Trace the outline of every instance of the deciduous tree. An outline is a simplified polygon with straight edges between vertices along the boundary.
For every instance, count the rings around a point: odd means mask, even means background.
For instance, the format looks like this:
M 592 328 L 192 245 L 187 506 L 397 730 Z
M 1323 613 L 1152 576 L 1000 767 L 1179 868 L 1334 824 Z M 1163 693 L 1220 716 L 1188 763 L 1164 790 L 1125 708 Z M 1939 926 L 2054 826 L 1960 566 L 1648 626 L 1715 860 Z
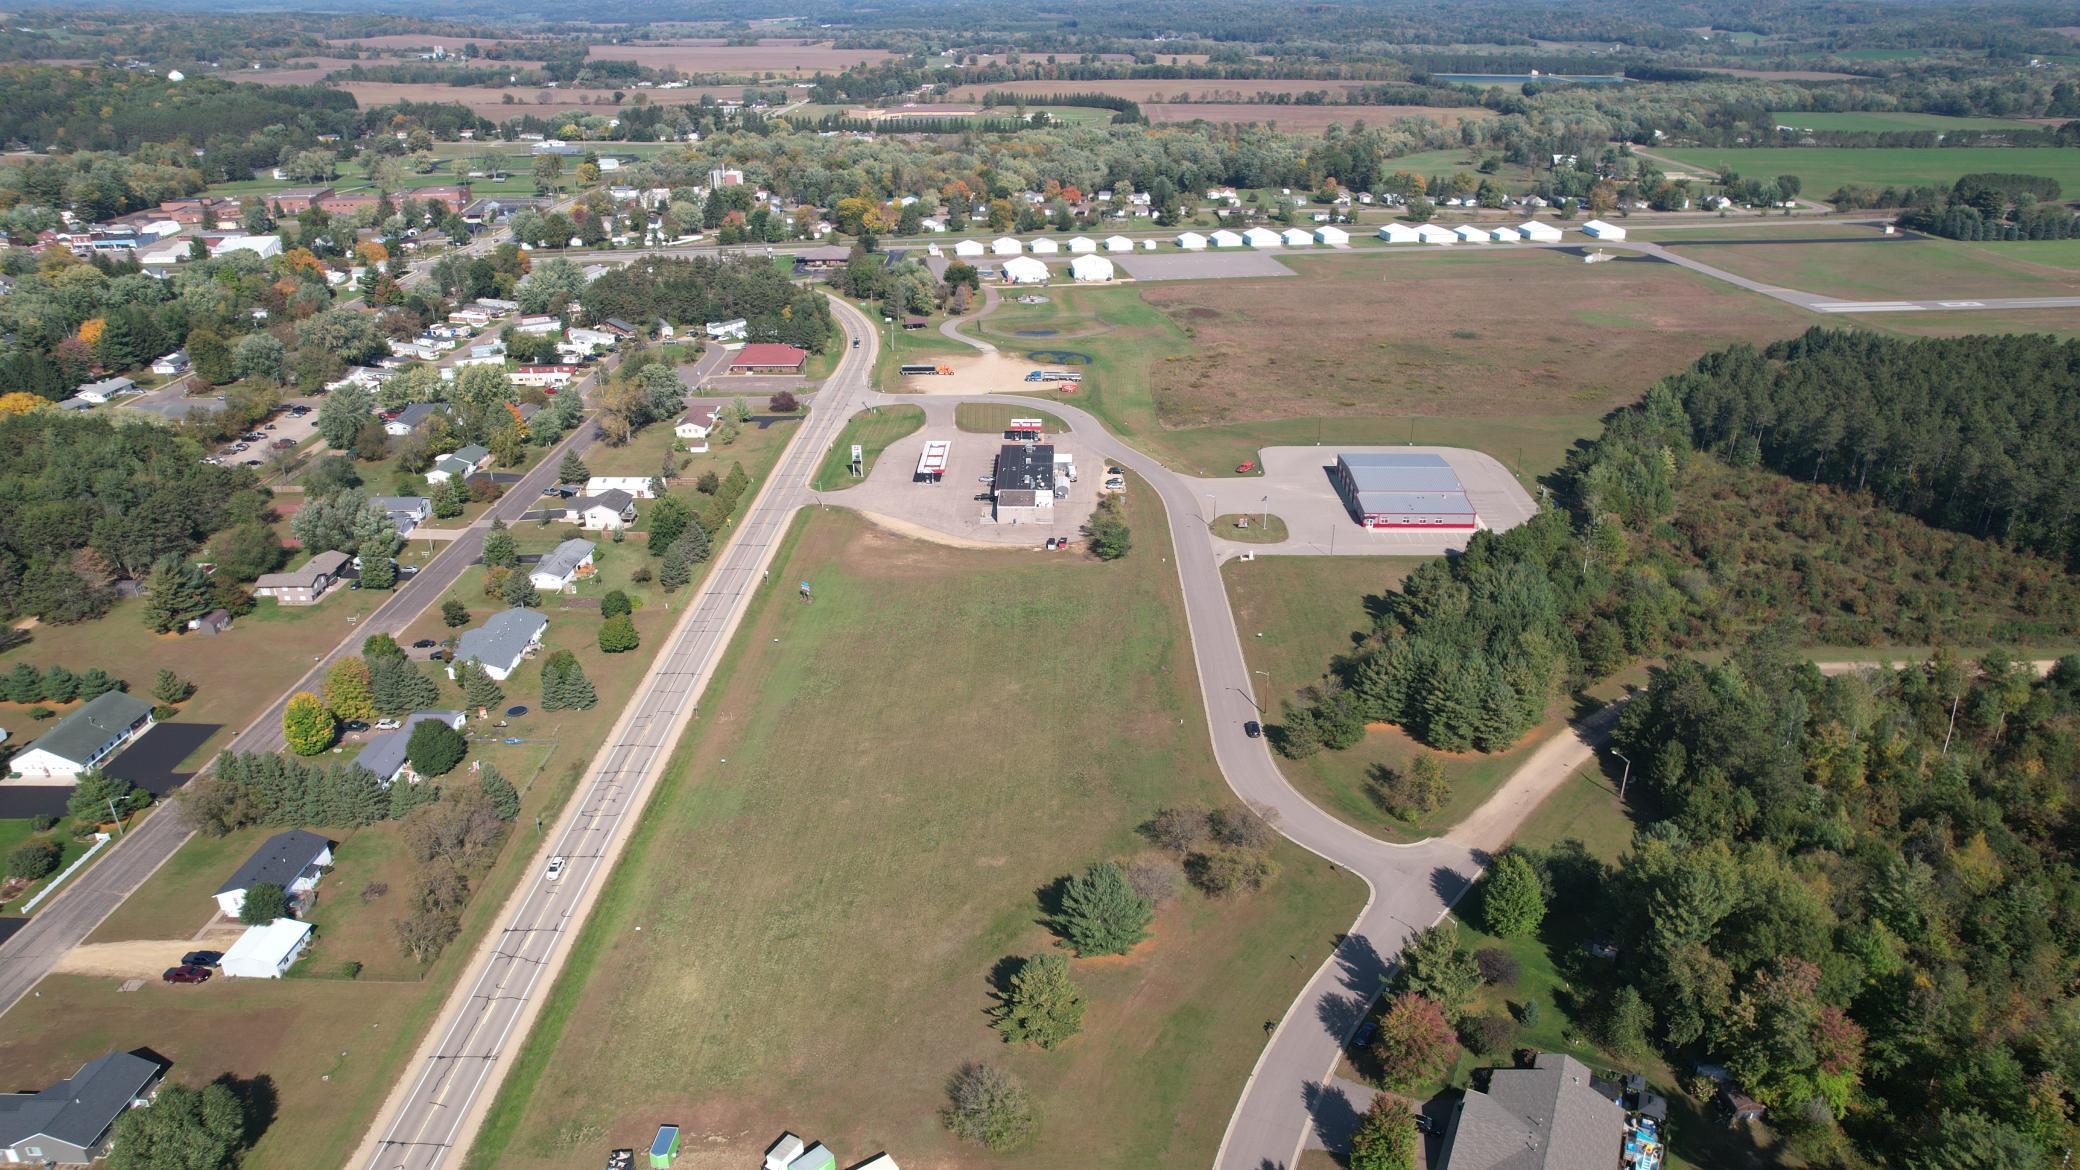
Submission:
M 334 716 L 316 695 L 306 691 L 300 691 L 291 696 L 283 715 L 283 732 L 285 741 L 292 751 L 304 756 L 318 755 L 329 749 L 336 738 L 337 728 Z

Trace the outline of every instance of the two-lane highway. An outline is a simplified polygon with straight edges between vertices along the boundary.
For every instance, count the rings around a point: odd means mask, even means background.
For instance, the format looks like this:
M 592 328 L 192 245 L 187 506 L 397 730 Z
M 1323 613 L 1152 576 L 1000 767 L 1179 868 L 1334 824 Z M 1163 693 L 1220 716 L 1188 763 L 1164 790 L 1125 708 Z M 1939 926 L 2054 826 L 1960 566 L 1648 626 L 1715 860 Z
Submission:
M 855 310 L 834 302 L 834 311 L 862 347 L 848 350 L 770 477 L 754 499 L 594 761 L 577 797 L 548 838 L 551 844 L 508 902 L 503 928 L 485 941 L 415 1060 L 414 1069 L 387 1102 L 371 1138 L 350 1164 L 374 1170 L 428 1170 L 452 1164 L 473 1137 L 515 1050 L 535 1015 L 685 725 L 757 588 L 789 588 L 789 584 L 764 580 L 778 544 L 796 511 L 812 501 L 808 485 L 825 451 L 866 394 L 877 349 L 873 327 Z M 566 859 L 558 878 L 548 879 L 544 862 L 551 855 Z

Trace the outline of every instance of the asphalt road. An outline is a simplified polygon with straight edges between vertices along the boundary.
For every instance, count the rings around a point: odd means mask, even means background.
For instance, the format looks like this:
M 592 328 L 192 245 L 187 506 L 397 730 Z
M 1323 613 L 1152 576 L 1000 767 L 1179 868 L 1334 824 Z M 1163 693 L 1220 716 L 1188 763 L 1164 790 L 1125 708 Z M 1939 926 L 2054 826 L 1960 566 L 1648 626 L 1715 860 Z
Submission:
M 544 847 L 544 855 L 566 858 L 561 876 L 551 881 L 539 864 L 509 901 L 505 927 L 486 940 L 418 1055 L 406 1088 L 393 1094 L 377 1122 L 378 1139 L 351 1163 L 372 1170 L 435 1170 L 459 1150 L 466 1151 L 506 1069 L 568 949 L 652 787 L 757 588 L 791 589 L 791 583 L 764 581 L 776 548 L 796 511 L 812 501 L 808 486 L 824 452 L 865 395 L 877 350 L 872 327 L 857 311 L 840 306 L 837 314 L 864 343 L 846 353 L 810 414 L 729 540 L 596 759 L 582 788 Z
M 19 931 L 0 944 L 0 1013 L 27 994 L 65 952 L 82 940 L 192 835 L 175 806 L 167 805 L 154 812 L 74 879 Z M 364 620 L 228 745 L 227 750 L 242 752 L 277 751 L 285 747 L 280 724 L 289 696 L 299 690 L 319 690 L 325 671 L 340 658 L 357 654 L 363 639 L 376 632 L 398 633 L 441 596 L 479 556 L 493 515 L 513 524 L 553 481 L 556 466 L 566 451 L 584 451 L 594 442 L 595 430 L 588 419 L 563 440 L 464 533 L 451 541 L 419 572 L 403 580 L 390 598 Z

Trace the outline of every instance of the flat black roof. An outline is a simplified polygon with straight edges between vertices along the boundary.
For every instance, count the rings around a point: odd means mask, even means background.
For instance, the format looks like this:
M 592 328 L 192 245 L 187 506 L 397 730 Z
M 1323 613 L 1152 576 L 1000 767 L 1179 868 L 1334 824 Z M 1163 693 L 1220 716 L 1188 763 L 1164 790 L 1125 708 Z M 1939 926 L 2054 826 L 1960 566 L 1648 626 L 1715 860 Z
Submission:
M 1050 444 L 1004 444 L 997 459 L 995 489 L 999 492 L 1010 490 L 1027 490 L 1052 492 L 1054 485 L 1054 446 Z

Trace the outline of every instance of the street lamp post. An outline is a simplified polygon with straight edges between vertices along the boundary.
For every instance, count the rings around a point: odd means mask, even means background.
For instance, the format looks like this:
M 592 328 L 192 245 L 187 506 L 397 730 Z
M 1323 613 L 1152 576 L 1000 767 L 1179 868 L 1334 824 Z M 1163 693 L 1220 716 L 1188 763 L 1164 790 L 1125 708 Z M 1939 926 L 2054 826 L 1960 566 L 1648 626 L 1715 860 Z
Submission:
M 1627 756 L 1613 749 L 1612 754 L 1624 761 L 1624 768 L 1621 774 L 1620 800 L 1624 800 L 1627 786 L 1629 782 L 1629 774 L 1631 762 Z

